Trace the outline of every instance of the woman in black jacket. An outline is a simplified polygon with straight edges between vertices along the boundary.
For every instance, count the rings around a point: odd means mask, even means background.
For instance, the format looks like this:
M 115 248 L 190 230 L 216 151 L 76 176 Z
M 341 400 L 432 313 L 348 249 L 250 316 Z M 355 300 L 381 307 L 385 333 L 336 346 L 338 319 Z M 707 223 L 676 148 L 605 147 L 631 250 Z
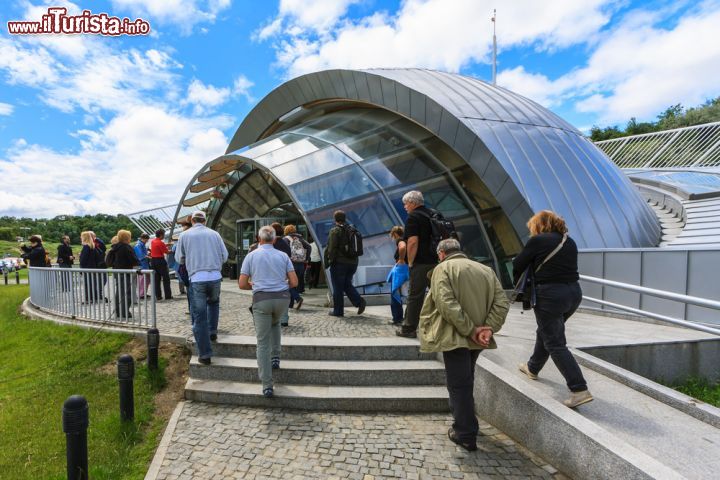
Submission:
M 49 267 L 46 261 L 46 252 L 42 244 L 42 239 L 37 235 L 32 235 L 29 239 L 30 247 L 23 245 L 19 248 L 23 251 L 22 258 L 28 261 L 30 267 Z
M 99 265 L 104 265 L 104 256 L 100 250 L 96 248 L 94 234 L 88 230 L 81 233 L 81 242 L 83 246 L 80 255 L 80 269 L 91 269 L 104 268 Z M 97 301 L 103 297 L 103 284 L 104 286 L 103 274 L 86 272 L 84 274 L 84 280 L 85 302 L 92 303 Z
M 567 234 L 568 230 L 563 219 L 553 212 L 544 209 L 532 217 L 527 223 L 531 237 L 520 254 L 513 261 L 513 269 L 516 283 L 526 269 L 530 268 L 530 273 L 534 275 L 536 300 L 534 308 L 537 325 L 535 348 L 528 362 L 519 365 L 519 369 L 531 379 L 536 379 L 547 360 L 551 358 L 566 381 L 568 387 L 572 392 L 570 398 L 563 402 L 566 406 L 573 408 L 593 400 L 579 366 L 566 346 L 565 323 L 579 306 L 582 300 L 582 292 L 580 287 L 577 263 L 578 251 L 575 242 Z
M 132 246 L 130 245 L 131 237 L 131 232 L 126 230 L 119 230 L 117 234 L 118 242 L 113 244 L 105 259 L 108 268 L 119 269 L 133 269 L 139 265 L 139 261 Z M 130 311 L 132 300 L 133 287 L 132 276 L 126 272 L 121 274 L 114 274 L 115 296 L 115 314 L 118 319 L 123 319 L 132 318 Z

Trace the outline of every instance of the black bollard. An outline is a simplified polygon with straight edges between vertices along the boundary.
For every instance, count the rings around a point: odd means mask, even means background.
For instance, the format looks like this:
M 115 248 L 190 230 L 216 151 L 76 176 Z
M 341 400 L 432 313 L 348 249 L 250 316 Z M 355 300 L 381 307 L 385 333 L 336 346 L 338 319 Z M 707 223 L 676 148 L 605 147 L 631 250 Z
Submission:
M 77 395 L 72 395 L 64 402 L 62 416 L 63 430 L 66 436 L 67 480 L 88 480 L 88 460 L 87 437 L 87 430 L 89 423 L 89 413 L 87 400 L 83 396 Z
M 16 284 L 20 284 L 19 272 L 17 269 L 15 272 Z
M 4 272 L 4 281 L 5 285 L 8 285 L 8 273 L 6 272 Z
M 148 363 L 148 368 L 151 370 L 158 370 L 158 365 L 159 345 L 160 339 L 159 330 L 156 328 L 152 328 L 147 331 Z
M 123 354 L 118 359 L 118 371 L 119 389 L 120 411 L 120 416 L 122 421 L 130 421 L 134 419 L 134 390 L 133 385 L 134 373 L 134 360 L 131 355 Z

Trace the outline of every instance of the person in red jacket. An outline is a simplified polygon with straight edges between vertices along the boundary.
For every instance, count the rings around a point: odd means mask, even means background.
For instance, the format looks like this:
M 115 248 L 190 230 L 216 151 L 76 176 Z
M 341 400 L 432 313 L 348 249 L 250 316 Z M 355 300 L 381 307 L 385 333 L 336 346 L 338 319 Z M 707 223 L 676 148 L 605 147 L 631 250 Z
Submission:
M 166 300 L 172 299 L 172 295 L 169 271 L 168 264 L 165 257 L 169 252 L 167 246 L 163 241 L 165 233 L 164 229 L 160 229 L 155 232 L 156 238 L 151 241 L 150 252 L 151 269 L 155 271 L 155 294 L 156 300 L 163 300 L 162 290 L 164 290 Z M 163 288 L 161 290 L 161 280 Z

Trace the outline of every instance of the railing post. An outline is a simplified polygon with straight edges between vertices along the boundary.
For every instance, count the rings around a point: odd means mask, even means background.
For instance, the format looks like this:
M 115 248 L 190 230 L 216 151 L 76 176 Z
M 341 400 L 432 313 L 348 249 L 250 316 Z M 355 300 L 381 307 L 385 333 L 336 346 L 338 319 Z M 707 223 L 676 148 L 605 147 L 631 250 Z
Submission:
M 62 416 L 63 430 L 66 436 L 66 444 L 67 476 L 68 480 L 88 480 L 88 460 L 87 437 L 87 430 L 89 423 L 89 413 L 87 400 L 83 396 L 77 395 L 73 395 L 64 402 Z
M 156 277 L 153 271 L 153 274 L 149 275 L 152 295 L 151 298 L 151 312 L 152 320 L 151 318 L 153 328 L 157 328 L 156 313 L 156 301 L 157 299 L 155 293 L 156 292 L 155 287 Z
M 17 269 L 15 272 L 16 284 L 20 285 L 19 272 Z M 28 274 L 28 278 L 29 280 L 29 276 Z
M 123 354 L 118 359 L 119 400 L 120 402 L 120 416 L 122 421 L 134 420 L 134 394 L 133 390 L 134 368 L 134 359 L 129 354 Z

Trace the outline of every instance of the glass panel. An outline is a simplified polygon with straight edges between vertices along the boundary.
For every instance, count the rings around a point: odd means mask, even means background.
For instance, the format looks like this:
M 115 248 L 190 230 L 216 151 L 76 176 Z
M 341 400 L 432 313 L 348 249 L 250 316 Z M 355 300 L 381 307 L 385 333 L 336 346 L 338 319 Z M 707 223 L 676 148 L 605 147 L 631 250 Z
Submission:
M 342 169 L 288 187 L 294 194 L 301 207 L 305 210 L 312 210 L 328 205 L 337 204 L 352 198 L 362 196 L 377 190 L 375 186 L 360 168 L 356 164 Z
M 295 142 L 303 139 L 304 137 L 300 135 L 286 133 L 275 137 L 268 138 L 249 146 L 245 151 L 235 152 L 247 158 L 254 159 Z
M 272 169 L 273 174 L 285 185 L 292 185 L 308 179 L 322 175 L 333 170 L 336 170 L 349 165 L 354 165 L 354 161 L 332 146 L 315 152 L 279 166 Z
M 404 150 L 396 151 L 378 158 L 362 162 L 362 166 L 371 174 L 382 187 L 392 187 L 401 184 L 412 184 L 423 181 L 426 178 L 434 176 L 442 171 L 440 165 L 425 152 L 417 148 L 410 148 Z
M 327 244 L 328 233 L 334 224 L 333 217 L 334 210 L 341 209 L 345 211 L 349 222 L 353 224 L 360 230 L 364 237 L 387 233 L 394 224 L 394 220 L 382 196 L 378 192 L 362 198 L 357 198 L 352 201 L 341 205 L 320 209 L 309 213 L 307 217 L 312 224 L 318 236 L 318 240 L 323 247 Z
M 304 137 L 288 145 L 270 152 L 255 159 L 255 161 L 267 168 L 271 168 L 317 151 L 328 145 L 326 143 L 310 137 Z
M 310 124 L 296 130 L 297 132 L 315 137 L 333 143 L 344 141 L 359 134 L 364 134 L 391 120 L 396 117 L 389 112 L 381 110 L 359 109 L 355 109 L 347 111 L 333 113 L 325 116 Z

